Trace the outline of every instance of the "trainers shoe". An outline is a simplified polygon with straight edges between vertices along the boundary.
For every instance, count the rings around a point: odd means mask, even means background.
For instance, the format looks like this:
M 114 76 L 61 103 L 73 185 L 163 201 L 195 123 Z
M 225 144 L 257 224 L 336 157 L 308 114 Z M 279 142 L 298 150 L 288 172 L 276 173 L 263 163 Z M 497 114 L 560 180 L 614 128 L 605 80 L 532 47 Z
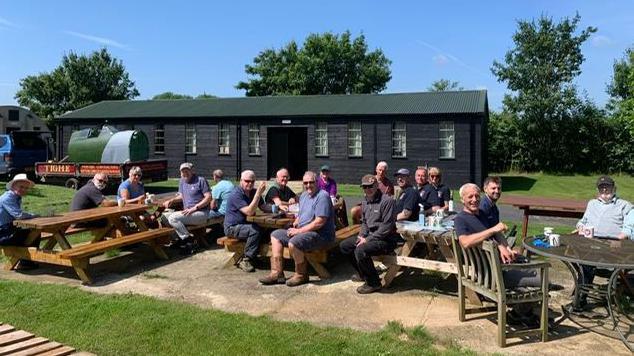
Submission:
M 252 264 L 250 259 L 246 257 L 243 257 L 238 264 L 238 268 L 239 268 L 246 272 L 255 272 L 255 269 L 253 265 Z
M 36 269 L 37 268 L 39 267 L 39 264 L 30 260 L 21 259 L 16 267 L 17 270 L 23 270 L 23 271 Z
M 179 246 L 180 250 L 180 253 L 183 255 L 192 255 L 194 252 L 194 246 L 192 242 L 184 242 Z
M 351 281 L 354 282 L 365 282 L 364 279 L 359 276 L 359 274 L 355 273 L 350 278 Z
M 371 286 L 366 283 L 363 284 L 363 285 L 357 288 L 357 293 L 362 294 L 368 294 L 373 293 L 381 289 L 381 286 Z

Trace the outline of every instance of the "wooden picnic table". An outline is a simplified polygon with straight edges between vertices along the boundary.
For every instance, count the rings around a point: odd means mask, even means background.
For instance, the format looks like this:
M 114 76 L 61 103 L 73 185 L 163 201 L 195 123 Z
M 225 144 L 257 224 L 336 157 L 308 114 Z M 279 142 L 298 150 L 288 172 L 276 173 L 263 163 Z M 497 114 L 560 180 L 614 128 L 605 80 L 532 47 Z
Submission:
M 503 204 L 511 205 L 523 211 L 523 217 L 520 250 L 523 251 L 524 247 L 523 243 L 527 234 L 528 224 L 530 215 L 539 216 L 562 217 L 567 218 L 581 218 L 585 211 L 587 205 L 587 201 L 565 199 L 519 196 L 507 195 L 503 195 L 498 203 Z
M 16 227 L 30 230 L 25 245 L 32 245 L 39 237 L 46 241 L 39 247 L 3 246 L 4 253 L 9 258 L 6 269 L 13 269 L 20 259 L 65 266 L 72 266 L 83 282 L 88 284 L 92 282 L 87 270 L 89 262 L 89 258 L 110 249 L 117 248 L 139 242 L 148 242 L 159 257 L 165 259 L 169 258 L 155 240 L 169 235 L 174 229 L 166 228 L 150 230 L 140 217 L 145 213 L 148 207 L 140 204 L 131 204 L 123 207 L 100 207 L 77 211 L 67 212 L 48 217 L 42 217 L 13 221 Z M 74 246 L 68 241 L 68 235 L 83 231 L 90 231 L 94 237 L 88 243 Z M 103 227 L 90 227 L 74 229 L 72 225 L 105 219 L 106 223 Z M 138 232 L 127 231 L 125 224 L 121 219 L 122 216 L 130 216 L 138 228 Z
M 263 228 L 272 229 L 288 228 L 294 221 L 294 217 L 292 218 L 285 215 L 269 213 L 259 213 L 252 216 L 247 216 L 247 222 L 254 223 Z
M 381 256 L 381 260 L 388 268 L 383 278 L 383 287 L 389 286 L 402 267 L 408 267 L 447 273 L 457 276 L 458 271 L 455 262 L 454 252 L 452 246 L 453 230 L 436 229 L 438 230 L 425 229 L 418 231 L 414 231 L 410 230 L 404 226 L 397 226 L 397 231 L 405 241 L 404 245 L 396 256 L 392 255 Z M 472 304 L 477 305 L 481 305 L 481 301 L 476 293 L 467 288 L 466 293 L 467 297 Z M 420 243 L 425 244 L 427 247 L 425 256 L 412 256 L 415 246 Z

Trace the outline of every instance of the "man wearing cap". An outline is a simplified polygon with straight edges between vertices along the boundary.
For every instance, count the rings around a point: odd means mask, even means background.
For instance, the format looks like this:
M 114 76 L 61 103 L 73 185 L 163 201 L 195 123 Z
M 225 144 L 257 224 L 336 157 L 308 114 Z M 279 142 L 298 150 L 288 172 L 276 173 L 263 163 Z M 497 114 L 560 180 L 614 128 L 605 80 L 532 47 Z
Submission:
M 227 199 L 227 209 L 225 213 L 224 224 L 224 231 L 226 236 L 246 241 L 244 251 L 244 256 L 239 262 L 237 266 L 245 272 L 255 272 L 254 264 L 257 260 L 261 235 L 261 230 L 259 226 L 255 224 L 247 222 L 246 217 L 255 215 L 257 209 L 267 212 L 271 211 L 270 207 L 266 205 L 262 197 L 267 184 L 263 182 L 255 189 L 255 182 L 256 178 L 255 173 L 251 170 L 246 170 L 241 173 L 241 177 L 239 185 L 232 190 Z
M 337 185 L 334 179 L 330 178 L 330 167 L 327 165 L 322 165 L 320 171 L 320 175 L 317 181 L 317 187 L 322 190 L 328 193 L 330 197 L 336 197 L 337 193 Z
M 442 184 L 441 170 L 436 167 L 431 167 L 428 172 L 429 182 L 425 189 L 427 190 L 425 199 L 421 200 L 426 214 L 430 214 L 439 210 L 448 210 L 449 206 L 449 201 L 451 198 L 451 193 L 448 187 Z
M 340 244 L 340 249 L 343 254 L 348 256 L 351 263 L 359 275 L 352 276 L 353 281 L 366 282 L 356 290 L 361 294 L 366 294 L 374 292 L 382 288 L 378 273 L 372 261 L 372 256 L 389 254 L 396 247 L 395 228 L 395 203 L 392 197 L 379 191 L 376 177 L 372 175 L 365 175 L 360 182 L 365 196 L 362 202 L 362 210 L 361 229 L 358 236 L 349 238 Z
M 283 168 L 278 170 L 276 174 L 276 182 L 268 191 L 265 198 L 265 202 L 269 204 L 273 204 L 278 206 L 281 210 L 286 211 L 288 210 L 288 206 L 296 203 L 296 195 L 291 188 L 287 185 L 289 178 L 289 173 L 287 169 Z
M 259 280 L 263 285 L 284 284 L 291 287 L 307 283 L 309 279 L 307 271 L 307 262 L 305 256 L 306 252 L 322 249 L 333 245 L 335 238 L 335 222 L 333 205 L 328 193 L 318 188 L 316 184 L 317 176 L 314 172 L 308 171 L 303 175 L 304 190 L 299 200 L 299 214 L 289 229 L 277 229 L 271 233 L 271 248 L 272 252 L 271 263 L 271 273 L 266 277 Z M 295 264 L 295 274 L 286 282 L 283 270 L 283 255 L 284 247 L 288 247 Z
M 382 193 L 390 196 L 394 196 L 394 185 L 392 181 L 387 177 L 388 165 L 385 161 L 380 161 L 377 165 L 375 169 L 375 177 L 378 184 L 378 188 Z M 354 224 L 360 224 L 361 220 L 362 212 L 361 202 L 359 204 L 351 209 L 351 213 L 352 219 Z
M 26 174 L 21 173 L 14 176 L 14 178 L 6 184 L 7 191 L 0 196 L 0 246 L 23 246 L 30 230 L 18 228 L 13 225 L 13 221 L 17 219 L 28 219 L 36 217 L 36 215 L 23 211 L 21 205 L 22 199 L 35 184 L 27 178 Z M 39 265 L 29 260 L 20 260 L 17 269 L 28 269 L 35 268 Z M 38 238 L 29 245 L 35 247 L 39 245 L 40 239 Z
M 181 177 L 179 181 L 179 188 L 176 197 L 169 200 L 164 203 L 164 207 L 168 208 L 178 199 L 182 199 L 183 210 L 167 214 L 167 219 L 170 225 L 174 228 L 178 238 L 177 243 L 183 247 L 183 253 L 190 254 L 193 249 L 192 235 L 185 225 L 198 225 L 206 223 L 209 214 L 211 198 L 211 192 L 208 183 L 205 178 L 199 176 L 194 173 L 192 163 L 186 162 L 181 164 L 179 168 Z
M 628 237 L 627 228 L 624 224 L 625 217 L 632 209 L 631 203 L 616 196 L 616 186 L 614 181 L 610 176 L 603 175 L 598 178 L 597 183 L 597 197 L 589 201 L 583 216 L 579 221 L 576 226 L 579 231 L 583 231 L 585 227 L 593 227 L 595 236 L 613 237 L 619 239 L 625 239 Z M 591 284 L 594 278 L 595 267 L 582 265 L 583 273 L 583 284 Z M 577 309 L 585 304 L 586 295 L 581 295 L 580 301 L 581 305 L 576 305 Z
M 415 189 L 411 186 L 410 179 L 410 174 L 409 170 L 405 168 L 400 168 L 395 174 L 397 185 L 401 188 L 401 193 L 399 197 L 396 201 L 395 214 L 396 212 L 396 220 L 401 221 L 405 220 L 410 221 L 418 221 L 420 209 L 419 204 L 419 196 Z

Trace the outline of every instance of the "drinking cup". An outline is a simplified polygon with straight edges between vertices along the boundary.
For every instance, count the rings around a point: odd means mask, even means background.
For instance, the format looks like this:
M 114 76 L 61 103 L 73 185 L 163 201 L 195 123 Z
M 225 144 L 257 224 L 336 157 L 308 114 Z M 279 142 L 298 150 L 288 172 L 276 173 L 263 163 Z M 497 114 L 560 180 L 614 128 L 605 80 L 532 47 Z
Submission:
M 123 207 L 125 206 L 125 201 L 124 199 L 120 199 L 116 202 L 118 203 L 118 207 L 122 208 Z
M 594 227 L 592 226 L 585 226 L 584 229 L 584 234 L 583 232 L 584 237 L 589 238 L 593 238 L 594 236 Z
M 552 233 L 548 236 L 549 240 L 549 244 L 554 247 L 560 246 L 560 235 L 558 234 L 552 234 Z
M 544 227 L 544 235 L 547 236 L 548 236 L 553 233 L 554 229 L 553 227 Z
M 278 206 L 275 204 L 274 203 L 271 207 L 271 210 L 273 214 L 277 214 L 279 210 Z

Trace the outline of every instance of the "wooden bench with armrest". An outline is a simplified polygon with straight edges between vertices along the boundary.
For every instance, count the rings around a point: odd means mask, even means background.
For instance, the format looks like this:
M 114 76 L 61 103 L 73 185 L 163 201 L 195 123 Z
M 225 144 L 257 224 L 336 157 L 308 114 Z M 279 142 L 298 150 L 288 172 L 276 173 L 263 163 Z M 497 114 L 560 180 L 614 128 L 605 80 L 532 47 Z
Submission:
M 329 251 L 337 246 L 345 239 L 358 235 L 361 226 L 357 224 L 348 226 L 337 230 L 335 236 L 335 243 L 327 248 L 306 253 L 306 259 L 316 272 L 321 279 L 325 279 L 330 278 L 330 274 L 324 266 L 327 261 Z M 231 266 L 236 265 L 244 255 L 244 251 L 245 241 L 225 236 L 217 240 L 217 244 L 224 246 L 227 251 L 234 253 L 226 265 Z M 260 255 L 271 257 L 271 248 L 270 244 L 264 244 L 260 246 Z M 291 259 L 290 251 L 285 247 L 283 254 L 283 259 Z

